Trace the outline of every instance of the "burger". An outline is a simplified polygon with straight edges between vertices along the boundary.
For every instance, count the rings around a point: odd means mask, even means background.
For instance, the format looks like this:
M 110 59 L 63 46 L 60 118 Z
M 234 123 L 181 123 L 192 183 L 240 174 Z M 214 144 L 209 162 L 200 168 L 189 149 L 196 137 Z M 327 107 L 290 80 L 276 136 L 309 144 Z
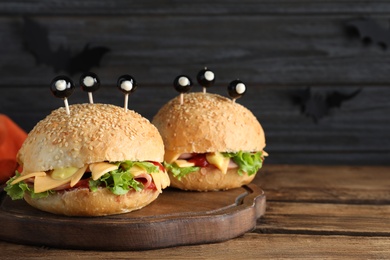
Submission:
M 240 187 L 251 182 L 262 165 L 264 158 L 267 154 L 264 150 L 265 144 L 265 135 L 262 127 L 256 118 L 248 109 L 228 98 L 216 94 L 201 92 L 185 93 L 171 100 L 162 107 L 154 117 L 152 122 L 158 129 L 163 138 L 165 149 L 164 163 L 170 177 L 171 186 L 179 189 L 201 191 L 224 190 Z
M 163 141 L 157 129 L 148 120 L 132 110 L 126 110 L 117 106 L 106 104 L 76 104 L 69 106 L 70 114 L 66 115 L 65 108 L 59 108 L 38 123 L 28 135 L 17 155 L 17 159 L 23 170 L 8 181 L 5 190 L 12 199 L 24 199 L 30 205 L 43 211 L 70 216 L 102 216 L 129 212 L 143 207 L 154 201 L 169 184 L 169 178 L 162 164 L 164 156 L 164 150 Z

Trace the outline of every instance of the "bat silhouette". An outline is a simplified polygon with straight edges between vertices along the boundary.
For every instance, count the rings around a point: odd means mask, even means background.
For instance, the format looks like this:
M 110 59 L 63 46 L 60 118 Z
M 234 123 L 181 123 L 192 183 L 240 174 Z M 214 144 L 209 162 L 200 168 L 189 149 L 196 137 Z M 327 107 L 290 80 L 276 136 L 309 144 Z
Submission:
M 83 72 L 88 71 L 93 67 L 100 66 L 100 62 L 103 57 L 110 49 L 102 46 L 98 47 L 91 47 L 87 43 L 80 53 L 72 54 L 71 50 L 61 45 L 57 50 L 52 50 L 48 36 L 48 31 L 45 27 L 33 20 L 24 16 L 23 37 L 25 48 L 34 55 L 37 64 L 44 64 L 52 67 L 55 72 L 61 71 L 65 71 L 72 75 L 78 72 Z
M 318 93 L 312 93 L 311 88 L 306 88 L 305 90 L 301 90 L 292 95 L 294 103 L 299 105 L 303 114 L 312 118 L 316 124 L 320 119 L 328 114 L 330 109 L 337 107 L 339 108 L 343 102 L 351 99 L 357 95 L 361 90 L 361 88 L 353 92 L 348 94 L 335 91 L 322 95 Z
M 387 49 L 387 46 L 390 45 L 390 29 L 381 27 L 377 22 L 372 19 L 368 18 L 359 18 L 351 20 L 346 23 L 348 33 L 352 35 L 357 34 L 363 42 L 367 44 L 372 42 L 379 45 L 384 49 Z

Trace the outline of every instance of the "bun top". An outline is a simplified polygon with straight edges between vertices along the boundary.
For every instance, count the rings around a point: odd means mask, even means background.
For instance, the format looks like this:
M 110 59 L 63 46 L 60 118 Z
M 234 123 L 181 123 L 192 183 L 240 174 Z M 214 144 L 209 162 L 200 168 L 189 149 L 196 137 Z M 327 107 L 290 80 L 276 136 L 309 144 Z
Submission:
M 171 100 L 160 109 L 151 122 L 158 128 L 163 139 L 166 151 L 166 154 L 198 153 L 215 152 L 233 152 L 244 151 L 249 152 L 258 151 L 262 151 L 265 146 L 265 137 L 264 132 L 260 124 L 252 112 L 243 106 L 229 99 L 216 94 L 197 92 L 194 93 L 184 94 L 183 104 L 180 104 L 180 98 L 179 96 Z
M 148 120 L 132 110 L 126 110 L 117 106 L 105 104 L 76 104 L 70 106 L 70 115 L 66 114 L 64 107 L 55 110 L 44 119 L 39 122 L 28 135 L 17 156 L 18 161 L 23 167 L 23 172 L 45 171 L 65 167 L 81 167 L 90 163 L 106 161 L 121 161 L 125 160 L 142 161 L 148 160 L 162 162 L 164 157 L 164 148 L 162 139 L 158 131 Z

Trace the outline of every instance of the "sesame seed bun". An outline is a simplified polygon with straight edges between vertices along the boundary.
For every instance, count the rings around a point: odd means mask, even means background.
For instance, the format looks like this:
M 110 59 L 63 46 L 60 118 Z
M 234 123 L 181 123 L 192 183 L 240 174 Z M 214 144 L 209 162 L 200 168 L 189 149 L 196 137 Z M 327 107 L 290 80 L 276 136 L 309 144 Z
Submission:
M 24 172 L 46 171 L 66 167 L 75 167 L 80 168 L 87 164 L 106 161 L 121 161 L 125 160 L 142 161 L 148 160 L 162 162 L 164 154 L 163 142 L 158 131 L 148 120 L 132 110 L 126 110 L 117 106 L 106 104 L 76 104 L 70 106 L 70 115 L 67 115 L 63 107 L 56 110 L 39 122 L 28 135 L 17 156 L 18 161 L 23 167 Z
M 256 174 L 250 175 L 250 176 L 246 174 L 240 175 L 237 173 L 237 169 L 230 169 L 224 174 L 218 169 L 212 166 L 203 167 L 199 170 L 191 173 L 184 176 L 179 180 L 169 173 L 171 182 L 171 186 L 182 190 L 201 191 L 211 191 L 226 190 L 236 188 L 250 183 L 254 178 Z
M 105 188 L 99 188 L 96 192 L 91 192 L 86 188 L 79 189 L 53 194 L 46 198 L 40 199 L 32 199 L 30 195 L 27 192 L 24 197 L 28 204 L 40 210 L 56 214 L 71 216 L 101 216 L 126 213 L 142 208 L 154 201 L 158 197 L 159 193 L 157 190 L 146 189 L 138 192 L 132 191 L 120 196 L 115 195 Z
M 265 144 L 265 135 L 262 127 L 252 112 L 243 106 L 225 97 L 215 94 L 209 93 L 195 92 L 193 93 L 184 94 L 183 103 L 181 105 L 179 96 L 171 100 L 160 109 L 153 119 L 152 122 L 158 129 L 163 138 L 165 149 L 165 160 L 170 163 L 179 155 L 193 153 L 232 152 L 254 152 L 263 151 Z M 229 170 L 230 174 L 224 174 L 214 167 L 203 168 L 202 173 L 198 172 L 191 173 L 180 181 L 176 179 L 170 174 L 171 182 L 171 186 L 183 189 L 194 190 L 204 190 L 227 189 L 241 186 L 250 182 L 254 178 L 245 178 L 245 180 L 237 173 L 237 169 Z M 216 174 L 216 176 L 209 177 L 207 173 Z
M 118 162 L 127 160 L 134 161 L 146 161 L 163 162 L 164 152 L 163 141 L 157 129 L 146 119 L 134 111 L 107 104 L 78 104 L 69 106 L 71 115 L 67 115 L 64 108 L 59 108 L 38 123 L 28 135 L 17 156 L 19 162 L 23 168 L 23 174 L 45 171 L 48 175 L 52 169 L 71 167 L 81 168 L 92 163 L 107 162 Z M 156 199 L 161 191 L 155 188 L 146 188 L 141 191 L 131 190 L 123 195 L 116 195 L 106 188 L 100 186 L 97 191 L 91 191 L 86 186 L 69 188 L 50 193 L 46 198 L 32 198 L 28 192 L 24 192 L 24 199 L 32 206 L 41 210 L 53 213 L 74 216 L 97 216 L 117 214 L 128 212 L 144 207 Z M 165 171 L 161 178 L 169 180 Z
M 184 95 L 183 103 L 181 106 L 179 97 L 172 99 L 160 109 L 153 119 L 152 122 L 158 129 L 163 139 L 166 151 L 172 152 L 180 154 L 185 153 L 229 152 L 245 151 L 249 152 L 256 151 L 262 151 L 265 146 L 265 138 L 263 129 L 253 113 L 243 106 L 229 99 L 216 94 L 197 92 Z

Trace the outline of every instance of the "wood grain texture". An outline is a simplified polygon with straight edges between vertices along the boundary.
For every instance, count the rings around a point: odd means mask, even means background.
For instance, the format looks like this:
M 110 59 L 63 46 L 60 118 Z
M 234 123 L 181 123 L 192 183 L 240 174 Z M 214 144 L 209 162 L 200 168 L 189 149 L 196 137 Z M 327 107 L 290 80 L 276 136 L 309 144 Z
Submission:
M 248 84 L 248 93 L 238 101 L 251 109 L 263 125 L 267 136 L 267 148 L 270 155 L 268 163 L 321 164 L 390 165 L 390 127 L 389 109 L 390 85 L 388 74 L 390 70 L 389 51 L 374 44 L 365 45 L 359 37 L 346 33 L 346 21 L 364 16 L 374 19 L 382 27 L 387 28 L 390 14 L 390 3 L 383 1 L 352 1 L 348 0 L 328 1 L 321 0 L 267 1 L 195 1 L 173 1 L 169 4 L 161 1 L 73 1 L 39 1 L 17 2 L 8 0 L 0 2 L 0 79 L 0 113 L 8 114 L 28 132 L 45 114 L 63 104 L 47 94 L 47 86 L 53 77 L 63 72 L 37 62 L 26 49 L 23 42 L 23 16 L 28 16 L 48 29 L 51 49 L 68 48 L 74 54 L 82 50 L 86 44 L 109 47 L 111 51 L 103 57 L 100 66 L 92 70 L 100 76 L 103 86 L 111 90 L 95 94 L 97 101 L 122 105 L 122 95 L 113 89 L 119 74 L 131 73 L 139 83 L 139 89 L 130 99 L 130 107 L 151 119 L 160 106 L 176 95 L 171 85 L 174 78 L 183 73 L 195 78 L 197 72 L 206 65 L 216 72 L 216 87 L 209 91 L 226 94 L 225 88 L 232 79 L 239 78 Z M 301 113 L 300 107 L 292 102 L 292 96 L 310 86 L 315 94 L 324 95 L 336 91 L 348 93 L 361 89 L 356 97 L 343 103 L 340 108 L 333 108 L 317 124 L 310 118 Z M 69 103 L 85 102 L 83 94 L 74 94 Z M 79 73 L 71 76 L 77 83 Z
M 390 227 L 389 220 L 390 206 L 386 205 L 358 205 L 342 204 L 320 203 L 299 203 L 269 202 L 267 205 L 267 215 L 258 225 L 257 232 L 264 233 L 272 233 L 313 234 L 322 235 L 326 234 L 339 235 L 359 236 L 363 235 L 368 236 L 377 236 L 390 237 Z
M 225 242 L 142 251 L 109 252 L 81 250 L 59 250 L 42 246 L 26 246 L 0 241 L 0 250 L 2 254 L 2 259 L 28 258 L 35 259 L 88 259 L 92 257 L 96 259 L 152 259 L 156 258 L 163 259 L 277 259 L 285 258 L 290 259 L 386 259 L 390 258 L 389 209 L 388 202 L 380 203 L 384 196 L 381 190 L 387 188 L 389 167 L 357 166 L 314 166 L 292 165 L 266 165 L 262 174 L 256 176 L 254 183 L 261 184 L 267 195 L 267 208 L 266 215 L 258 220 L 254 230 L 234 239 Z M 308 192 L 316 189 L 323 190 L 325 186 L 330 189 L 326 192 L 318 192 L 311 201 Z M 344 194 L 349 188 L 357 191 L 352 194 Z M 360 204 L 353 198 L 357 196 L 361 200 Z M 281 193 L 277 195 L 275 189 L 280 189 Z M 333 200 L 328 199 L 333 196 Z M 291 196 L 293 191 L 295 195 Z
M 390 210 L 389 204 L 390 194 L 389 167 L 346 166 L 342 167 L 330 166 L 268 165 L 258 177 L 253 181 L 265 190 L 267 197 L 267 215 L 258 222 L 257 232 L 262 233 L 324 234 L 358 236 L 362 235 L 369 236 L 390 236 L 390 226 L 388 221 Z
M 122 250 L 140 250 L 162 248 L 183 245 L 201 244 L 225 241 L 241 235 L 255 228 L 256 220 L 265 214 L 265 193 L 255 185 L 250 184 L 241 188 L 229 190 L 225 192 L 210 192 L 206 193 L 192 192 L 185 192 L 174 189 L 165 190 L 156 202 L 140 210 L 128 213 L 102 217 L 87 217 L 81 218 L 56 215 L 44 212 L 31 207 L 24 200 L 14 202 L 2 192 L 0 199 L 0 225 L 1 229 L 0 238 L 4 240 L 30 245 L 42 245 L 56 248 L 113 251 Z
M 354 165 L 381 164 L 385 165 L 390 163 L 390 124 L 388 98 L 390 94 L 390 88 L 385 88 L 378 86 L 368 87 L 361 90 L 361 94 L 351 101 L 347 101 L 339 108 L 332 108 L 326 116 L 316 123 L 309 117 L 302 114 L 299 106 L 293 102 L 292 96 L 296 91 L 300 91 L 306 88 L 273 87 L 266 86 L 255 89 L 248 89 L 247 95 L 237 101 L 250 109 L 261 123 L 265 131 L 267 144 L 266 151 L 270 154 L 265 163 L 288 163 L 341 164 L 346 163 Z M 25 130 L 30 131 L 37 122 L 49 114 L 51 110 L 63 106 L 62 100 L 52 97 L 48 87 L 43 86 L 35 88 L 29 87 L 24 88 L 4 87 L 0 89 L 0 95 L 4 100 L 0 104 L 0 108 Z M 151 120 L 163 104 L 177 95 L 173 88 L 168 86 L 140 86 L 130 98 L 129 107 Z M 113 85 L 103 86 L 100 91 L 94 94 L 94 102 L 108 103 L 123 106 L 123 96 Z M 87 95 L 78 88 L 69 100 L 70 104 L 87 102 Z M 226 89 L 220 85 L 210 91 L 226 96 Z M 312 90 L 319 93 L 325 93 L 330 90 L 324 87 L 317 87 Z M 354 87 L 343 87 L 344 93 L 350 93 L 360 88 Z
M 112 49 L 101 61 L 101 67 L 95 69 L 105 85 L 111 82 L 119 75 L 129 71 L 143 84 L 170 84 L 179 73 L 194 75 L 205 66 L 215 69 L 218 81 L 224 85 L 237 77 L 249 83 L 280 85 L 335 84 L 387 84 L 388 53 L 376 45 L 366 46 L 356 37 L 350 37 L 346 32 L 345 22 L 356 17 L 351 15 L 316 16 L 318 15 L 292 16 L 233 15 L 211 17 L 207 15 L 173 15 L 117 16 L 113 15 L 99 16 L 34 16 L 34 19 L 49 30 L 49 39 L 53 52 L 60 47 L 68 48 L 74 53 L 81 51 L 88 42 L 93 46 L 104 46 Z M 4 47 L 0 51 L 3 58 L 0 63 L 3 69 L 0 73 L 2 84 L 19 85 L 42 85 L 59 73 L 45 65 L 36 64 L 34 57 L 24 49 L 22 35 L 23 21 L 21 16 L 0 16 L 0 29 Z M 381 17 L 376 18 L 383 22 Z
M 375 205 L 388 205 L 390 202 L 390 184 L 389 179 L 390 169 L 387 167 L 375 166 L 345 166 L 341 167 L 337 166 L 309 165 L 265 165 L 253 182 L 265 190 L 268 201 L 282 202 L 323 203 L 330 203 L 360 205 L 360 204 Z
M 333 236 L 297 235 L 292 236 L 287 234 L 258 234 L 250 233 L 236 239 L 222 243 L 188 246 L 147 251 L 103 252 L 76 250 L 54 250 L 50 248 L 40 247 L 23 246 L 0 241 L 0 249 L 3 254 L 2 259 L 9 260 L 19 257 L 31 259 L 88 259 L 157 259 L 241 259 L 245 257 L 245 259 L 322 259 L 387 259 L 389 255 L 390 240 L 386 237 L 346 236 L 337 235 Z

